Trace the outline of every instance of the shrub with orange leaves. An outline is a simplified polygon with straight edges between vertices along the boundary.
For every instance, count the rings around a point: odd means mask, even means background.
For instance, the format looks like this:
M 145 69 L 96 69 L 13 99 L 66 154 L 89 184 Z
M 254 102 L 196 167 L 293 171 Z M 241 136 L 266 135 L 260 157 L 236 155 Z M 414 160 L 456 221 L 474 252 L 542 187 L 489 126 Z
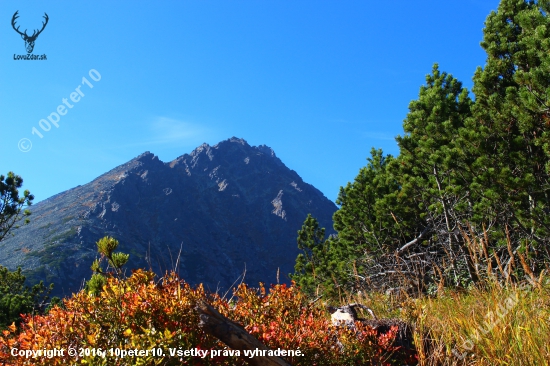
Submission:
M 272 286 L 268 295 L 262 283 L 257 291 L 241 284 L 235 293 L 239 300 L 229 317 L 245 325 L 247 330 L 270 348 L 276 349 L 301 350 L 302 356 L 287 358 L 292 365 L 391 365 L 416 364 L 416 357 L 406 350 L 392 345 L 398 332 L 396 328 L 384 335 L 377 335 L 377 331 L 357 321 L 354 328 L 342 327 L 334 327 L 328 317 L 325 309 L 317 305 L 311 305 L 305 295 L 301 293 L 297 287 L 284 284 Z
M 198 348 L 204 349 L 221 348 L 219 342 L 203 333 L 197 325 L 199 320 L 194 308 L 198 299 L 208 297 L 215 307 L 221 301 L 218 297 L 206 294 L 202 286 L 193 289 L 186 283 L 179 280 L 175 274 L 168 274 L 157 283 L 153 281 L 154 273 L 137 270 L 126 281 L 110 277 L 98 297 L 82 291 L 64 302 L 64 308 L 54 308 L 45 316 L 25 316 L 21 329 L 17 333 L 13 327 L 0 338 L 0 358 L 10 364 L 17 365 L 37 364 L 62 365 L 80 363 L 99 365 L 150 365 L 161 364 L 166 365 L 197 364 L 197 358 L 190 356 L 177 356 L 177 351 Z M 23 350 L 58 349 L 65 348 L 64 357 L 28 359 L 10 354 L 12 348 Z M 148 356 L 122 358 L 117 356 L 117 350 L 151 350 Z M 67 355 L 69 348 L 76 350 L 76 356 Z M 86 354 L 87 350 L 95 350 L 94 354 Z M 170 350 L 174 352 L 176 356 L 170 356 Z M 98 356 L 98 350 L 105 355 Z
M 25 316 L 18 330 L 14 325 L 0 335 L 0 363 L 8 365 L 64 365 L 68 364 L 115 365 L 246 365 L 245 358 L 223 355 L 212 358 L 209 352 L 204 359 L 193 354 L 184 355 L 185 350 L 227 350 L 226 346 L 202 331 L 195 307 L 198 300 L 205 298 L 224 315 L 241 324 L 252 334 L 273 349 L 300 350 L 303 355 L 287 358 L 292 365 L 381 365 L 404 364 L 406 355 L 403 350 L 392 346 L 396 331 L 378 337 L 375 331 L 358 323 L 355 329 L 336 328 L 331 325 L 325 312 L 320 306 L 311 306 L 295 286 L 275 285 L 267 293 L 262 285 L 258 291 L 242 285 L 234 292 L 238 299 L 232 309 L 227 301 L 214 294 L 207 294 L 202 286 L 192 287 L 171 272 L 155 283 L 153 273 L 137 270 L 127 279 L 109 278 L 99 295 L 95 296 L 82 291 L 65 300 L 63 308 L 56 307 L 44 316 Z M 65 349 L 64 354 L 53 357 L 27 358 L 13 355 L 12 350 L 48 350 Z M 134 351 L 149 350 L 148 354 L 122 356 L 122 352 Z M 69 349 L 76 351 L 76 355 L 68 353 Z

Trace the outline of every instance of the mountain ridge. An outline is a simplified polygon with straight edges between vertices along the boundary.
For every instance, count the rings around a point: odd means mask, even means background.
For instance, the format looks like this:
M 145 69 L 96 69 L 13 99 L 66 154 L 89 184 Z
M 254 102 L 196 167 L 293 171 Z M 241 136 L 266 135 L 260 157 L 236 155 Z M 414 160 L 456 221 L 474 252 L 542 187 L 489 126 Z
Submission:
M 278 268 L 284 274 L 291 272 L 297 254 L 296 235 L 308 213 L 312 213 L 330 233 L 332 215 L 337 207 L 314 187 L 302 180 L 298 173 L 286 167 L 271 148 L 265 145 L 251 146 L 243 139 L 234 137 L 214 145 L 202 144 L 188 154 L 184 154 L 168 162 L 162 162 L 156 155 L 147 151 L 99 176 L 87 184 L 75 187 L 48 198 L 31 207 L 31 223 L 14 231 L 14 235 L 0 243 L 0 264 L 12 269 L 22 266 L 29 279 L 56 283 L 56 294 L 65 295 L 78 290 L 91 274 L 89 267 L 96 256 L 95 242 L 105 235 L 113 236 L 120 241 L 119 250 L 130 254 L 129 268 L 151 268 L 160 273 L 175 266 L 176 258 L 181 249 L 181 257 L 177 269 L 189 283 L 203 283 L 208 286 L 227 288 L 246 270 L 246 282 L 275 282 Z

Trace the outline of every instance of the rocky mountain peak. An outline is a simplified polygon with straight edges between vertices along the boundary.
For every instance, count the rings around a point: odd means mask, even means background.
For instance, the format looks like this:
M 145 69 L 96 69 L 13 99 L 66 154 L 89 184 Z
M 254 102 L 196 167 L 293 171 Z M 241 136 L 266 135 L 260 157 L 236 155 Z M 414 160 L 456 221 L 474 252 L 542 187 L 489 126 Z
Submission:
M 146 152 L 98 177 L 89 183 L 60 193 L 31 207 L 31 223 L 15 231 L 14 236 L 2 242 L 0 248 L 0 264 L 12 269 L 22 266 L 29 279 L 56 283 L 56 293 L 62 295 L 78 290 L 83 280 L 91 276 L 90 265 L 96 255 L 96 241 L 107 234 L 120 240 L 120 250 L 130 254 L 129 268 L 153 268 L 159 273 L 174 268 L 190 283 L 203 283 L 214 290 L 219 287 L 227 289 L 246 269 L 246 283 L 275 282 L 278 268 L 283 275 L 292 272 L 297 254 L 296 234 L 309 212 L 331 233 L 331 218 L 337 207 L 314 187 L 303 181 L 296 172 L 287 168 L 269 146 L 251 146 L 243 139 L 234 137 L 212 146 L 204 144 L 168 163 L 161 162 L 156 155 Z M 181 257 L 178 262 L 176 256 L 181 251 Z
M 141 154 L 129 162 L 136 161 L 141 163 L 144 165 L 148 165 L 153 166 L 157 165 L 164 164 L 156 155 L 147 151 L 147 152 Z
M 256 147 L 256 149 L 270 157 L 276 157 L 275 153 L 273 149 L 266 145 L 260 145 Z

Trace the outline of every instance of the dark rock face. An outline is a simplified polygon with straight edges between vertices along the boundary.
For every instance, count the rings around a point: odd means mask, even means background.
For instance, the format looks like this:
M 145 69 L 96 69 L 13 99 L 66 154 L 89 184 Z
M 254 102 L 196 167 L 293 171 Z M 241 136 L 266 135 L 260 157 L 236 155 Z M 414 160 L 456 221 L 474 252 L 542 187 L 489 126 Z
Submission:
M 121 242 L 117 250 L 130 254 L 129 268 L 151 268 L 158 273 L 174 269 L 191 284 L 203 283 L 212 290 L 229 289 L 246 268 L 245 282 L 255 286 L 258 282 L 275 283 L 278 268 L 281 282 L 288 282 L 287 274 L 292 272 L 298 251 L 296 241 L 297 233 L 309 212 L 331 233 L 332 219 L 336 206 L 314 187 L 304 182 L 295 171 L 288 169 L 268 146 L 252 147 L 242 139 L 232 138 L 213 146 L 204 144 L 168 163 L 163 163 L 154 155 L 148 152 L 104 174 L 88 184 L 63 192 L 32 206 L 31 223 L 12 232 L 16 234 L 0 243 L 0 264 L 14 270 L 20 265 L 31 281 L 42 280 L 55 283 L 55 294 L 68 295 L 79 290 L 85 280 L 91 276 L 90 264 L 97 257 L 95 242 L 105 235 L 113 236 Z

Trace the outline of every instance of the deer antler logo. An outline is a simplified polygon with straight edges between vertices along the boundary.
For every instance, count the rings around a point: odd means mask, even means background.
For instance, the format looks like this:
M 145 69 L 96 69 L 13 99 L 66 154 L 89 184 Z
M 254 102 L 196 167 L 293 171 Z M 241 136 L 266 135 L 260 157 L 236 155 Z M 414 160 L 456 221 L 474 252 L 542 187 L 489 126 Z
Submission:
M 45 22 L 43 22 L 42 29 L 38 30 L 34 30 L 33 34 L 31 36 L 27 35 L 27 30 L 24 32 L 19 31 L 19 25 L 16 29 L 16 20 L 19 16 L 17 10 L 12 18 L 12 21 L 11 21 L 13 29 L 19 34 L 20 34 L 22 38 L 25 42 L 25 46 L 28 54 L 32 53 L 34 48 L 35 42 L 39 34 L 43 31 L 47 24 L 49 19 L 47 13 L 44 14 Z

